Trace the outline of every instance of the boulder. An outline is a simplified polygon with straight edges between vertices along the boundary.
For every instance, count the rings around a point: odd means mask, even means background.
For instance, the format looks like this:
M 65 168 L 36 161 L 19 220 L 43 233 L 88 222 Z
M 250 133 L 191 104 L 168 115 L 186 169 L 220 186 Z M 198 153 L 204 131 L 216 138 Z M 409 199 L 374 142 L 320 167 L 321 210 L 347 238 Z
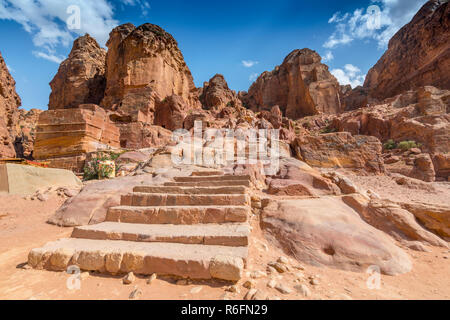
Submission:
M 328 179 L 321 176 L 319 172 L 309 166 L 305 163 L 293 158 L 280 159 L 280 169 L 277 175 L 267 179 L 267 183 L 269 186 L 268 193 L 272 195 L 285 196 L 315 196 L 340 194 L 339 188 Z
M 412 270 L 412 264 L 407 254 L 395 244 L 390 237 L 363 221 L 355 211 L 345 204 L 338 198 L 328 197 L 316 199 L 271 201 L 263 211 L 261 224 L 266 238 L 281 247 L 285 252 L 303 263 L 307 263 L 316 266 L 325 266 L 364 273 L 370 266 L 377 265 L 385 275 L 396 275 L 406 273 Z
M 423 227 L 418 223 L 414 214 L 405 209 L 400 205 L 387 200 L 370 200 L 360 195 L 350 195 L 342 197 L 344 202 L 358 212 L 363 220 L 374 227 L 390 235 L 398 241 L 419 242 L 430 245 L 444 247 L 448 247 L 447 243 L 437 236 Z
M 65 187 L 78 189 L 82 187 L 82 182 L 76 177 L 72 171 L 57 169 L 44 168 L 29 166 L 14 164 L 4 164 L 0 166 L 0 192 L 5 192 L 16 195 L 32 195 L 39 191 L 39 190 L 51 188 L 55 189 Z
M 358 170 L 363 170 L 374 173 L 384 173 L 384 164 L 381 156 L 382 146 L 379 140 L 372 136 L 353 136 L 347 132 L 335 133 L 317 135 L 306 135 L 298 137 L 294 140 L 293 145 L 296 157 L 301 160 L 314 167 L 335 168 L 346 168 Z

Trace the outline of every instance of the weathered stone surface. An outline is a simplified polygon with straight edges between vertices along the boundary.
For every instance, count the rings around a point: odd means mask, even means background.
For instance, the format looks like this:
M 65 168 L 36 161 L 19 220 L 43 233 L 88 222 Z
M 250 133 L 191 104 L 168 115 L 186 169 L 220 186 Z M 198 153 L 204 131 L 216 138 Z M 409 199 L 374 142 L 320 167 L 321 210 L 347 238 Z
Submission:
M 411 203 L 401 203 L 400 205 L 405 209 L 409 211 L 415 215 L 416 219 L 428 229 L 433 231 L 440 236 L 446 238 L 448 242 L 450 238 L 450 206 L 443 204 L 442 205 L 422 203 L 413 202 Z
M 18 118 L 15 131 L 16 135 L 14 145 L 16 152 L 16 156 L 20 158 L 33 159 L 33 154 L 34 146 L 36 135 L 36 128 L 39 116 L 44 110 L 34 109 L 28 110 L 19 109 Z
M 61 63 L 58 72 L 50 84 L 52 90 L 49 102 L 49 110 L 72 108 L 76 108 L 80 105 L 85 104 L 99 104 L 103 97 L 106 83 L 105 76 L 105 67 L 106 51 L 98 45 L 97 41 L 87 34 L 75 40 L 73 47 L 67 59 Z
M 127 177 L 110 180 L 101 181 L 87 185 L 77 196 L 68 199 L 64 204 L 54 215 L 49 218 L 48 222 L 56 225 L 69 227 L 93 224 L 99 223 L 104 221 L 106 216 L 107 210 L 111 207 L 120 205 L 121 194 L 125 194 L 132 191 L 135 186 L 144 183 L 151 183 L 151 176 L 137 176 L 135 177 Z
M 340 115 L 333 120 L 330 127 L 338 131 L 344 131 L 352 133 L 354 135 L 366 135 L 375 136 L 383 142 L 385 142 L 391 139 L 398 143 L 404 141 L 413 141 L 422 144 L 421 148 L 423 152 L 438 153 L 445 153 L 450 151 L 450 124 L 449 107 L 450 91 L 446 90 L 442 90 L 432 87 L 423 87 L 413 91 L 408 91 L 392 98 L 387 99 L 383 102 L 373 106 Z
M 321 266 L 328 266 L 341 269 L 361 272 L 365 272 L 370 265 L 378 265 L 384 274 L 395 275 L 409 272 L 412 267 L 411 261 L 406 253 L 398 247 L 387 235 L 364 222 L 357 213 L 343 203 L 340 199 L 328 198 L 315 199 L 273 201 L 265 208 L 262 214 L 262 227 L 267 238 L 278 244 L 290 254 L 301 262 Z
M 200 92 L 199 98 L 202 104 L 205 109 L 213 109 L 219 111 L 226 107 L 236 108 L 237 107 L 242 107 L 242 103 L 235 92 L 229 89 L 228 85 L 223 75 L 217 74 L 207 82 L 204 85 Z
M 63 157 L 76 156 L 104 149 L 119 147 L 119 130 L 107 119 L 105 110 L 95 105 L 81 105 L 79 108 L 67 110 L 61 109 L 46 111 L 40 114 L 36 131 L 36 140 L 34 150 L 34 157 L 37 159 L 43 159 Z
M 32 195 L 41 190 L 51 188 L 56 188 L 54 189 L 65 187 L 78 189 L 82 187 L 82 182 L 75 176 L 73 172 L 66 170 L 42 168 L 8 163 L 0 165 L 0 192 L 6 192 L 10 194 L 21 195 Z M 44 195 L 41 195 L 43 200 L 45 200 Z
M 210 266 L 210 271 L 212 278 L 230 281 L 239 281 L 242 277 L 244 267 L 244 263 L 242 258 L 231 256 L 218 255 L 214 257 L 211 261 Z
M 447 0 L 429 0 L 415 16 L 411 22 L 398 31 L 390 41 L 388 50 L 367 75 L 364 87 L 370 89 L 370 95 L 381 100 L 418 87 L 431 85 L 443 89 L 450 89 L 450 79 L 448 75 L 450 71 L 450 44 L 448 40 L 450 36 L 450 5 Z
M 152 123 L 155 101 L 160 101 L 174 94 L 182 97 L 191 108 L 199 107 L 197 91 L 194 84 L 193 79 L 175 40 L 171 35 L 158 26 L 147 23 L 136 28 L 130 24 L 120 26 L 113 30 L 108 41 L 107 67 L 107 85 L 104 99 L 101 105 L 108 109 L 130 117 L 132 121 L 137 121 L 139 116 L 143 122 Z
M 450 176 L 450 154 L 436 154 L 433 159 L 434 167 L 435 168 L 437 177 L 440 177 L 446 179 L 444 180 L 448 180 Z
M 17 133 L 15 129 L 18 119 L 18 108 L 21 104 L 21 100 L 15 89 L 15 81 L 11 75 L 0 52 L 0 158 L 14 158 L 16 154 L 14 147 L 14 139 Z
M 160 126 L 164 128 L 169 130 L 174 131 L 178 129 L 183 129 L 183 125 L 188 112 L 190 109 L 189 107 L 181 96 L 174 95 L 166 97 L 163 101 L 156 103 L 155 115 L 155 119 L 154 121 L 155 125 Z
M 273 106 L 278 105 L 285 116 L 292 119 L 297 119 L 309 115 L 313 115 L 319 113 L 335 114 L 341 112 L 340 91 L 340 87 L 338 82 L 330 73 L 327 66 L 321 63 L 321 57 L 315 52 L 309 49 L 303 49 L 294 51 L 287 56 L 281 66 L 276 67 L 272 72 L 264 72 L 250 88 L 248 94 L 244 94 L 242 98 L 245 106 L 255 111 L 270 110 Z
M 267 179 L 267 183 L 269 186 L 268 193 L 273 195 L 298 196 L 315 196 L 340 194 L 339 188 L 329 180 L 321 176 L 319 172 L 311 168 L 305 163 L 295 159 L 290 158 L 280 160 L 280 170 L 276 176 L 273 176 Z
M 369 172 L 380 173 L 384 172 L 384 167 L 383 160 L 381 156 L 382 146 L 379 140 L 372 136 L 353 136 L 347 132 L 335 133 L 317 135 L 307 135 L 299 137 L 294 141 L 293 146 L 297 158 L 312 166 L 330 168 L 348 168 L 358 170 L 365 170 Z
M 139 243 L 127 241 L 110 241 L 79 239 L 63 239 L 46 244 L 43 248 L 32 250 L 29 255 L 29 263 L 33 268 L 54 270 L 56 266 L 52 265 L 51 256 L 60 249 L 71 250 L 74 254 L 70 262 L 83 270 L 90 271 L 107 272 L 107 264 L 111 268 L 109 257 L 113 254 L 122 253 L 115 258 L 120 259 L 120 273 L 132 272 L 136 274 L 149 275 L 155 274 L 175 276 L 194 279 L 212 279 L 210 268 L 211 262 L 216 256 L 223 256 L 240 258 L 243 263 L 247 258 L 249 250 L 245 247 L 229 247 L 198 245 L 190 245 L 171 243 Z M 116 270 L 117 262 L 113 265 L 111 270 Z M 65 269 L 68 267 L 62 268 L 58 260 L 58 268 Z
M 370 200 L 360 195 L 350 195 L 342 197 L 344 202 L 358 212 L 363 220 L 374 227 L 390 235 L 397 240 L 402 241 L 417 241 L 435 246 L 448 247 L 447 243 L 434 234 L 425 229 L 417 222 L 414 214 L 406 210 L 399 205 L 386 200 Z

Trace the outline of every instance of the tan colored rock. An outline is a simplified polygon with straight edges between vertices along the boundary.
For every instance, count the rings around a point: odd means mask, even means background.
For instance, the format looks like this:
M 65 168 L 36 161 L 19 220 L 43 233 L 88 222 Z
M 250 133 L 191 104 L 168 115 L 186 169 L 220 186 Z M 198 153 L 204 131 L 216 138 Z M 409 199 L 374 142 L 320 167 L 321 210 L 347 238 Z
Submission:
M 130 118 L 128 122 L 143 121 L 151 124 L 156 101 L 162 101 L 167 97 L 175 94 L 183 98 L 192 109 L 199 107 L 198 95 L 190 72 L 174 38 L 168 33 L 158 26 L 147 23 L 136 28 L 130 24 L 120 26 L 113 30 L 108 41 L 107 70 L 107 83 L 105 97 L 101 105 L 106 108 L 117 112 Z
M 183 125 L 188 112 L 190 108 L 185 102 L 181 96 L 173 95 L 165 98 L 162 102 L 158 102 L 156 105 L 155 114 L 155 119 L 154 121 L 155 125 L 160 126 L 164 128 L 169 130 L 174 131 L 178 129 L 183 129 Z
M 277 67 L 271 72 L 264 72 L 250 88 L 248 94 L 244 94 L 242 98 L 245 106 L 255 111 L 260 111 L 265 110 L 270 111 L 272 107 L 278 105 L 285 116 L 292 119 L 297 119 L 302 117 L 319 113 L 336 114 L 341 112 L 340 91 L 340 87 L 337 81 L 328 70 L 327 66 L 321 63 L 321 58 L 316 52 L 309 49 L 303 49 L 291 52 L 285 59 L 281 65 Z
M 210 267 L 211 277 L 213 278 L 230 281 L 239 281 L 242 277 L 242 273 L 244 268 L 244 264 L 242 259 L 240 258 L 228 256 L 217 256 L 210 262 Z
M 36 142 L 34 148 L 34 157 L 37 159 L 42 159 L 66 157 L 73 157 L 104 149 L 120 147 L 119 138 L 119 131 L 108 119 L 104 110 L 96 105 L 82 105 L 78 108 L 69 110 L 65 109 L 49 110 L 40 114 L 37 126 Z
M 364 170 L 369 172 L 378 173 L 384 172 L 384 164 L 381 156 L 382 146 L 379 140 L 372 136 L 353 136 L 347 132 L 341 132 L 339 133 L 334 133 L 318 135 L 307 135 L 299 137 L 294 141 L 293 145 L 297 158 L 314 167 L 337 168 L 347 168 L 357 170 Z
M 21 104 L 21 100 L 15 89 L 15 81 L 11 75 L 7 66 L 0 52 L 0 158 L 14 158 L 16 154 L 14 146 L 14 140 L 17 134 L 15 126 L 18 122 L 18 108 Z
M 396 245 L 390 237 L 366 223 L 349 207 L 339 199 L 331 198 L 322 198 L 320 199 L 291 200 L 273 201 L 265 208 L 262 214 L 262 226 L 267 239 L 284 249 L 298 260 L 316 266 L 324 266 L 360 272 L 365 272 L 370 265 L 378 265 L 384 274 L 395 275 L 409 272 L 413 266 L 407 254 Z
M 133 284 L 131 283 L 135 282 L 136 278 L 133 272 L 129 272 L 123 279 L 123 284 L 128 285 Z
M 411 22 L 398 31 L 389 42 L 388 50 L 373 68 L 368 72 L 364 86 L 370 89 L 370 95 L 379 99 L 384 99 L 418 87 L 431 85 L 443 89 L 450 89 L 450 79 L 448 75 L 450 71 L 450 44 L 448 40 L 450 36 L 450 4 L 444 0 L 429 0 L 414 17 Z
M 52 255 L 50 259 L 50 262 L 54 270 L 62 270 L 62 271 L 66 270 L 75 253 L 75 251 L 70 249 L 63 249 L 63 248 L 55 251 Z
M 99 104 L 103 97 L 106 83 L 105 74 L 105 67 L 106 51 L 98 45 L 97 41 L 87 34 L 75 40 L 73 47 L 67 59 L 61 63 L 58 72 L 50 84 L 52 90 L 49 103 L 49 110 L 72 108 L 76 108 L 80 105 L 85 104 Z
M 432 204 L 412 202 L 413 203 L 402 203 L 401 206 L 412 213 L 426 228 L 433 231 L 442 237 L 447 238 L 447 242 L 450 237 L 450 206 L 443 204 L 440 205 L 436 204 Z
M 218 111 L 220 111 L 226 107 L 235 108 L 242 107 L 242 103 L 235 92 L 229 89 L 228 85 L 223 75 L 217 74 L 203 85 L 205 86 L 201 90 L 199 98 L 202 104 L 205 109 L 212 109 Z
M 447 247 L 447 243 L 434 234 L 424 228 L 418 223 L 414 214 L 406 210 L 400 205 L 391 202 L 387 200 L 369 200 L 360 195 L 352 195 L 343 197 L 344 202 L 358 212 L 364 221 L 378 229 L 390 235 L 397 240 L 402 241 L 418 241 L 436 246 Z M 444 213 L 441 217 L 445 217 Z

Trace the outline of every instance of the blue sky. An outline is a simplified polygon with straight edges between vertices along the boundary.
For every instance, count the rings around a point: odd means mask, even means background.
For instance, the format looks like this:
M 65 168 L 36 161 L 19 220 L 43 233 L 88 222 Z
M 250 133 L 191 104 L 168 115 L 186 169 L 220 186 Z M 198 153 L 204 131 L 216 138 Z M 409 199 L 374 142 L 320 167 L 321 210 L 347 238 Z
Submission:
M 327 58 L 325 62 L 341 83 L 356 85 L 363 83 L 365 75 L 385 51 L 388 39 L 402 26 L 409 21 L 426 0 L 359 0 L 337 1 L 328 0 L 312 1 L 308 0 L 248 1 L 212 1 L 106 0 L 0 0 L 0 50 L 17 83 L 16 87 L 25 109 L 35 108 L 46 109 L 50 92 L 49 83 L 57 71 L 60 61 L 69 54 L 74 38 L 89 32 L 103 47 L 113 26 L 128 22 L 138 25 L 148 22 L 159 25 L 172 34 L 178 42 L 187 63 L 192 72 L 196 85 L 200 86 L 218 72 L 223 74 L 233 90 L 247 90 L 259 73 L 271 70 L 282 62 L 285 56 L 295 49 L 310 48 Z M 80 10 L 81 25 L 79 29 L 69 31 L 66 21 L 69 16 L 66 9 L 71 5 L 77 5 Z

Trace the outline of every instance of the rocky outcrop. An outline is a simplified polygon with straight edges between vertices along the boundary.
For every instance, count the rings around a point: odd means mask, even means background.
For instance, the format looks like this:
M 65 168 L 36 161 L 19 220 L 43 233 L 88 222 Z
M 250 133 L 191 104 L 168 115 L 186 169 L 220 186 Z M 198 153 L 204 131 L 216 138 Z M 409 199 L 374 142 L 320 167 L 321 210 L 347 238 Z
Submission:
M 155 114 L 155 125 L 160 126 L 166 129 L 173 131 L 183 128 L 183 124 L 189 110 L 189 107 L 181 96 L 173 95 L 166 98 L 161 102 L 158 102 L 156 107 Z
M 34 150 L 34 157 L 39 160 L 43 159 L 72 157 L 74 161 L 78 161 L 77 156 L 83 155 L 87 153 L 106 149 L 117 148 L 120 146 L 119 137 L 119 129 L 110 123 L 105 110 L 95 105 L 80 105 L 78 108 L 69 110 L 67 109 L 51 110 L 43 112 L 39 117 L 37 128 L 36 139 Z
M 358 110 L 340 115 L 333 120 L 330 129 L 349 132 L 355 135 L 368 135 L 376 137 L 383 142 L 385 142 L 391 139 L 396 142 L 409 141 L 414 141 L 421 144 L 421 149 L 432 154 L 439 153 L 446 153 L 450 151 L 450 118 L 449 114 L 450 98 L 450 91 L 446 90 L 440 90 L 433 87 L 424 87 L 413 91 L 409 91 L 395 97 L 387 99 L 382 103 L 371 107 Z
M 378 265 L 383 274 L 394 275 L 406 273 L 412 269 L 412 265 L 408 255 L 393 242 L 386 234 L 364 222 L 353 210 L 339 199 L 330 197 L 331 198 L 272 201 L 263 209 L 261 226 L 267 238 L 279 246 L 299 261 L 316 266 L 324 266 L 360 272 L 365 272 L 369 266 Z
M 363 220 L 374 227 L 390 235 L 395 239 L 405 244 L 417 241 L 430 245 L 447 248 L 448 244 L 440 238 L 420 225 L 417 220 L 418 217 L 404 208 L 400 205 L 387 200 L 371 200 L 361 195 L 356 194 L 342 197 L 344 202 L 358 212 Z M 440 229 L 448 228 L 448 222 L 440 221 Z M 427 206 L 422 205 L 422 213 Z M 433 223 L 434 229 L 439 224 Z M 417 207 L 417 204 L 411 207 Z M 429 221 L 430 216 L 427 216 Z M 434 207 L 430 205 L 432 209 Z M 443 213 L 441 216 L 444 217 Z
M 346 131 L 341 133 L 334 133 L 318 135 L 308 135 L 297 137 L 292 144 L 297 158 L 314 167 L 333 168 L 347 168 L 361 171 L 361 170 L 374 173 L 384 173 L 384 167 L 383 159 L 381 156 L 382 146 L 379 140 L 372 136 L 353 136 Z
M 14 143 L 15 150 L 18 158 L 32 159 L 33 157 L 34 144 L 36 136 L 36 128 L 40 114 L 44 111 L 43 110 L 37 109 L 32 109 L 28 111 L 27 110 L 19 109 L 18 120 L 16 127 L 16 137 Z
M 226 81 L 223 75 L 217 74 L 206 83 L 205 83 L 203 88 L 200 89 L 200 93 L 199 97 L 204 109 L 210 110 L 211 109 L 219 111 L 226 107 L 235 108 L 239 106 L 242 107 L 242 102 L 238 97 L 235 91 L 230 90 Z
M 369 89 L 371 97 L 382 100 L 399 94 L 405 91 L 414 89 L 424 86 L 433 86 L 443 89 L 450 89 L 450 41 L 450 5 L 447 0 L 429 0 L 409 23 L 405 26 L 390 40 L 388 50 L 367 75 L 364 87 Z
M 161 101 L 174 94 L 182 97 L 191 108 L 196 108 L 200 106 L 197 93 L 191 73 L 185 62 L 182 54 L 175 39 L 168 33 L 158 26 L 148 23 L 135 28 L 130 24 L 119 26 L 111 32 L 110 39 L 107 44 L 108 48 L 107 60 L 107 83 L 105 97 L 102 102 L 102 107 L 117 112 L 121 115 L 129 117 L 129 122 L 142 121 L 152 124 L 156 101 Z
M 14 147 L 14 139 L 16 135 L 16 130 L 15 125 L 18 119 L 18 108 L 21 104 L 21 100 L 15 90 L 15 81 L 11 75 L 0 52 L 0 158 L 12 158 L 16 156 L 16 153 Z
M 69 56 L 60 66 L 58 72 L 50 84 L 52 90 L 49 102 L 49 110 L 69 108 L 76 108 L 80 105 L 85 104 L 99 104 L 103 97 L 105 88 L 105 65 L 106 51 L 98 45 L 97 41 L 88 34 L 75 40 L 73 47 Z
M 245 106 L 255 111 L 270 110 L 273 106 L 278 105 L 286 117 L 293 119 L 298 119 L 302 117 L 319 113 L 336 114 L 341 111 L 340 92 L 340 86 L 338 82 L 328 70 L 327 66 L 321 63 L 321 58 L 316 52 L 309 49 L 304 49 L 300 50 L 296 50 L 289 54 L 281 65 L 276 67 L 272 72 L 264 72 L 250 88 L 248 94 L 244 94 L 242 98 Z

